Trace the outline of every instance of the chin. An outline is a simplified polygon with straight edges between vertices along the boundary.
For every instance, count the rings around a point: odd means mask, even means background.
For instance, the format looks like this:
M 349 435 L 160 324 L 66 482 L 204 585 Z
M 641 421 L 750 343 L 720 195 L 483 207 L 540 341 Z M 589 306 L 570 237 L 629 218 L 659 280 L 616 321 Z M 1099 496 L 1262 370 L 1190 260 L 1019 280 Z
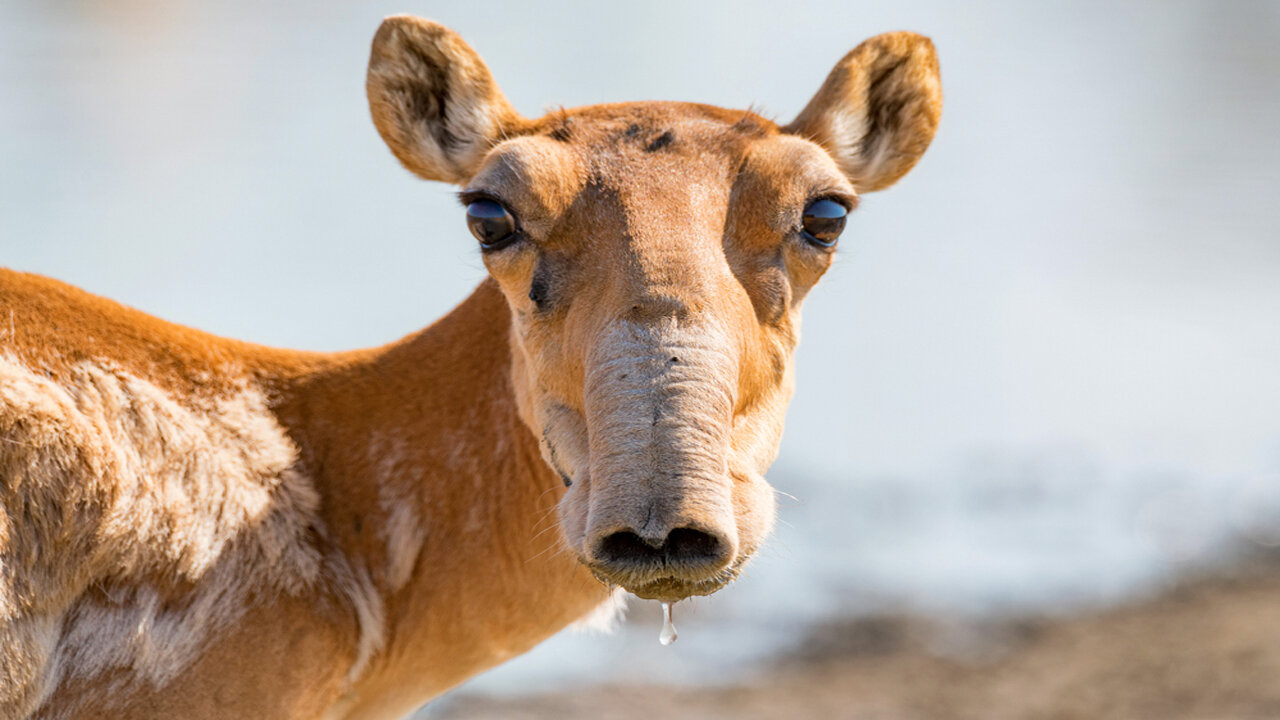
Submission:
M 672 577 L 658 579 L 645 584 L 632 587 L 623 588 L 640 598 L 672 603 L 694 596 L 702 596 L 711 595 L 729 584 L 731 579 L 692 582 Z
M 624 576 L 606 571 L 589 563 L 585 563 L 597 580 L 611 587 L 619 587 L 640 598 L 670 603 L 674 603 L 690 597 L 711 595 L 729 585 L 738 575 L 747 558 L 744 557 L 709 577 L 682 577 L 678 574 L 647 573 L 642 576 L 629 573 Z

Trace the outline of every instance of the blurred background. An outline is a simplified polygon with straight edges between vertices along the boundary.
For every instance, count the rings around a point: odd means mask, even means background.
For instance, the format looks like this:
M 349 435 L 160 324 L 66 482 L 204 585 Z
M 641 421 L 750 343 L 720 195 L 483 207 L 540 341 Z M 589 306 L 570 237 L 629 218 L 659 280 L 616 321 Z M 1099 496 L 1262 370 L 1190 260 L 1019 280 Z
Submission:
M 946 106 L 937 139 L 918 167 L 891 191 L 866 197 L 844 237 L 837 264 L 807 301 L 794 400 L 780 457 L 769 477 L 784 495 L 777 534 L 740 582 L 715 597 L 677 605 L 678 644 L 659 647 L 657 609 L 633 599 L 629 618 L 614 635 L 564 634 L 433 704 L 423 717 L 985 717 L 1280 717 L 1280 583 L 1274 582 L 1280 519 L 1280 4 L 1272 2 L 724 2 L 574 3 L 310 2 L 0 0 L 0 264 L 56 277 L 180 323 L 261 343 L 324 350 L 381 344 L 423 327 L 462 299 L 484 274 L 450 187 L 418 181 L 394 162 L 370 122 L 362 88 L 369 41 L 382 15 L 408 11 L 450 24 L 482 54 L 514 106 L 531 117 L 553 106 L 657 98 L 756 108 L 783 123 L 796 114 L 844 52 L 874 33 L 907 28 L 933 36 L 941 58 Z

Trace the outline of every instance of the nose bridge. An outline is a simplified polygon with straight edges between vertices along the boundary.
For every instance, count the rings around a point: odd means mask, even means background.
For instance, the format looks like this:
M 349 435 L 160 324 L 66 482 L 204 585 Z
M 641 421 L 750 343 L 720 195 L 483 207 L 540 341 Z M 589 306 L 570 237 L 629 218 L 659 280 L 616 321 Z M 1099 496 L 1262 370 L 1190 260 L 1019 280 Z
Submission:
M 673 317 L 684 324 L 694 317 L 714 313 L 716 302 L 713 279 L 717 259 L 703 247 L 707 240 L 680 229 L 672 229 L 669 235 L 654 237 L 653 231 L 631 240 L 626 249 L 626 258 L 616 279 L 620 316 L 636 322 L 651 322 Z
M 722 247 L 724 216 L 727 206 L 727 192 L 709 175 L 695 171 L 692 176 L 676 181 L 664 174 L 639 173 L 617 191 L 625 220 L 623 259 L 614 278 L 623 316 L 639 321 L 671 317 L 683 320 L 715 311 L 718 274 L 728 270 Z
M 689 327 L 670 315 L 649 323 L 619 318 L 600 336 L 587 363 L 585 396 L 592 490 L 588 515 L 588 534 L 603 535 L 625 529 L 647 540 L 659 540 L 675 528 L 688 527 L 734 539 L 732 485 L 728 472 L 728 448 L 737 383 L 735 354 L 726 335 L 711 321 Z
M 731 299 L 723 296 L 723 273 L 729 272 L 721 245 L 724 198 L 688 182 L 647 183 L 642 180 L 617 191 L 626 222 L 620 234 L 600 240 L 602 306 L 596 309 L 584 370 L 584 408 L 588 430 L 590 491 L 585 532 L 587 558 L 605 564 L 657 562 L 680 565 L 693 574 L 715 572 L 730 563 L 738 548 L 733 482 L 728 470 L 730 440 L 742 350 L 734 341 Z

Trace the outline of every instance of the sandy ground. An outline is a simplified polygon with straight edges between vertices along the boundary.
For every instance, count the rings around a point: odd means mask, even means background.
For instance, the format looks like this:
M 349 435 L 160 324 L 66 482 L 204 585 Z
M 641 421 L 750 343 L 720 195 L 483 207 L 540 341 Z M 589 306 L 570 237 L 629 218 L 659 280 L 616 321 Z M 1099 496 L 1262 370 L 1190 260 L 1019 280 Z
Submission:
M 588 688 L 577 692 L 498 699 L 473 696 L 454 697 L 431 717 L 464 720 L 592 719 L 597 720 L 819 718 L 858 720 L 1280 720 L 1280 562 L 1258 562 L 1211 579 L 1185 582 L 1159 596 L 1119 608 L 1068 618 L 1007 621 L 976 626 L 887 617 L 838 623 L 818 629 L 800 652 L 781 659 L 739 687 L 684 689 L 633 687 Z

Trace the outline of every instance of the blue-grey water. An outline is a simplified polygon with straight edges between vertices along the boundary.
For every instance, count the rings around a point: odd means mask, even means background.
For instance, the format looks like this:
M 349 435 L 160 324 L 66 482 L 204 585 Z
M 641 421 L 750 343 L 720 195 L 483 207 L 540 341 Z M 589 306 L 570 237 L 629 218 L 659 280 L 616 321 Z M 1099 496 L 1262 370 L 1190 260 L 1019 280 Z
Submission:
M 890 610 L 952 614 L 1052 611 L 1128 598 L 1252 544 L 1280 545 L 1280 18 L 1277 3 L 1153 2 L 600 3 L 252 2 L 93 2 L 0 0 L 0 264 L 58 277 L 181 323 L 270 344 L 331 350 L 380 343 L 422 327 L 465 295 L 484 274 L 449 187 L 418 182 L 397 166 L 372 129 L 362 92 L 368 43 L 382 14 L 412 12 L 445 21 L 474 43 L 517 108 L 531 116 L 550 106 L 654 98 L 756 106 L 784 121 L 799 109 L 842 53 L 871 33 L 906 27 L 932 35 L 941 54 L 946 102 L 940 133 L 921 165 L 894 190 L 866 198 L 843 241 L 840 261 L 808 301 L 795 398 L 774 480 L 784 492 L 779 533 L 740 583 L 713 598 L 677 606 L 680 642 L 661 648 L 657 608 L 640 605 L 617 636 L 563 636 L 474 683 L 478 689 L 514 690 L 609 679 L 697 682 L 729 678 L 746 663 L 795 640 L 807 624 L 829 615 Z

